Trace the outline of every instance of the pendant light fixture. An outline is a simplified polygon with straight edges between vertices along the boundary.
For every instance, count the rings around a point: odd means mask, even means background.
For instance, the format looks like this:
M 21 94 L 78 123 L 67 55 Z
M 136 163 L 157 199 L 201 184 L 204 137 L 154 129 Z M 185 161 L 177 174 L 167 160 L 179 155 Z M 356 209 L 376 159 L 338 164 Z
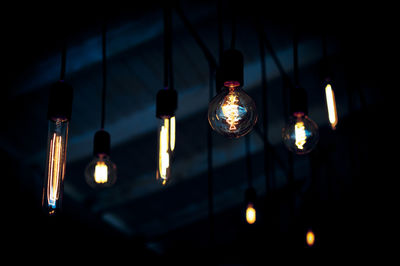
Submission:
M 325 94 L 328 116 L 329 122 L 330 122 L 332 130 L 335 130 L 338 122 L 338 117 L 337 113 L 335 95 L 332 86 L 331 74 L 330 74 L 328 58 L 327 51 L 327 44 L 326 35 L 324 35 L 322 39 L 323 57 L 323 62 L 324 66 L 323 69 L 325 78 L 324 82 L 325 90 Z
M 68 135 L 69 122 L 71 118 L 73 94 L 73 88 L 64 81 L 65 77 L 66 59 L 66 45 L 64 44 L 61 61 L 61 71 L 60 80 L 51 87 L 50 91 L 47 117 L 49 122 L 48 127 L 47 155 L 42 197 L 42 206 L 45 212 L 50 215 L 53 215 L 57 213 L 61 210 L 61 206 L 63 191 L 63 186 L 66 164 L 66 159 Z
M 110 159 L 110 134 L 104 130 L 105 116 L 106 84 L 107 86 L 106 73 L 106 23 L 104 22 L 102 29 L 102 58 L 103 78 L 102 97 L 101 120 L 101 129 L 95 133 L 94 139 L 94 143 L 93 154 L 94 158 L 92 160 L 87 166 L 85 170 L 85 179 L 88 185 L 95 189 L 99 189 L 112 186 L 116 182 L 117 176 L 117 170 L 116 166 Z
M 290 87 L 290 116 L 288 121 L 282 131 L 283 142 L 290 151 L 300 155 L 310 153 L 316 145 L 319 139 L 319 133 L 317 124 L 312 119 L 308 117 L 308 111 L 307 94 L 304 88 L 299 86 L 298 61 L 298 48 L 297 33 L 295 32 L 293 47 L 294 71 L 295 87 Z
M 222 56 L 220 68 L 217 73 L 217 95 L 210 101 L 208 109 L 208 121 L 213 130 L 228 138 L 239 138 L 249 133 L 257 122 L 258 115 L 256 110 L 256 106 L 253 100 L 242 88 L 244 84 L 244 78 L 243 71 L 244 65 L 243 56 L 241 52 L 235 49 L 236 29 L 235 15 L 233 13 L 231 48 L 225 51 Z
M 246 222 L 251 225 L 255 223 L 256 221 L 256 192 L 252 185 L 252 172 L 251 163 L 250 142 L 250 135 L 246 135 L 245 139 L 246 153 L 246 161 L 247 175 L 248 187 L 245 192 L 245 209 L 246 207 L 245 214 Z
M 176 127 L 175 112 L 177 108 L 177 93 L 174 89 L 173 84 L 172 57 L 172 25 L 171 8 L 167 3 L 163 10 L 164 20 L 164 88 L 157 93 L 156 100 L 156 116 L 159 120 L 158 129 L 157 161 L 156 180 L 165 186 L 170 181 L 171 173 L 171 166 L 175 144 L 175 133 Z

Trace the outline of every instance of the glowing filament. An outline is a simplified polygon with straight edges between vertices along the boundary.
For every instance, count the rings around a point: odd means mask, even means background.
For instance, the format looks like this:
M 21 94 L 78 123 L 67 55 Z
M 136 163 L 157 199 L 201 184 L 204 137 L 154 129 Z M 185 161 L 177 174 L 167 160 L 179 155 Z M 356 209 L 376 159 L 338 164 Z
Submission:
M 164 119 L 164 124 L 161 128 L 159 138 L 159 175 L 163 180 L 164 178 L 163 183 L 164 185 L 167 178 L 167 171 L 169 167 L 170 163 L 169 148 L 169 119 Z
M 325 88 L 326 99 L 328 112 L 329 121 L 330 121 L 332 129 L 335 129 L 336 126 L 338 121 L 337 114 L 336 106 L 335 97 L 334 93 L 330 84 L 328 84 Z
M 62 176 L 62 171 L 63 171 L 61 163 L 62 151 L 62 140 L 61 136 L 57 136 L 55 132 L 50 142 L 49 160 L 48 171 L 49 174 L 47 182 L 48 182 L 47 187 L 47 195 L 48 205 L 55 209 L 56 203 L 59 198 L 61 180 Z
M 225 98 L 224 100 L 225 100 L 224 104 L 221 106 L 222 110 L 223 113 L 226 118 L 226 122 L 230 125 L 229 130 L 237 130 L 236 126 L 238 123 L 240 119 L 239 114 L 239 107 L 238 103 L 239 101 L 238 96 L 233 92 L 232 88 L 229 93 Z
M 313 232 L 310 230 L 309 230 L 306 235 L 306 241 L 308 245 L 309 246 L 315 245 L 314 244 L 315 240 L 315 236 Z
M 256 219 L 256 211 L 253 206 L 252 204 L 248 204 L 246 211 L 246 219 L 247 223 L 251 224 L 255 223 Z
M 302 150 L 305 147 L 303 147 L 306 142 L 306 134 L 304 124 L 303 122 L 297 122 L 295 125 L 295 145 L 296 145 L 298 149 Z
M 98 161 L 95 167 L 94 178 L 96 183 L 101 183 L 99 184 L 106 183 L 108 180 L 108 168 L 104 161 Z
M 173 151 L 175 146 L 175 127 L 176 123 L 175 120 L 175 116 L 170 118 L 170 147 L 171 151 Z

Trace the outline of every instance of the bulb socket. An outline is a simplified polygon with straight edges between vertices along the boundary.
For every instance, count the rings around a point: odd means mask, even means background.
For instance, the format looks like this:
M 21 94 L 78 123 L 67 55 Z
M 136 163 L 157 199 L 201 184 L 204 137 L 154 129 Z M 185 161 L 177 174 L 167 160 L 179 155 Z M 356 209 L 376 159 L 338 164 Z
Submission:
M 72 111 L 73 92 L 73 88 L 68 84 L 62 80 L 60 80 L 53 85 L 50 89 L 49 95 L 49 99 L 47 117 L 48 120 L 53 120 L 57 119 L 70 120 Z
M 298 87 L 293 87 L 290 92 L 290 113 L 295 116 L 302 115 L 307 115 L 308 113 L 308 105 L 307 94 L 304 88 Z
M 239 83 L 242 87 L 244 84 L 244 61 L 243 56 L 241 52 L 235 49 L 229 49 L 224 52 L 221 61 L 221 66 L 218 73 L 217 78 L 218 87 L 222 87 L 226 83 Z
M 175 90 L 171 89 L 163 89 L 158 92 L 156 98 L 156 117 L 161 118 L 169 118 L 175 116 L 175 112 L 177 108 L 177 93 Z
M 245 200 L 246 206 L 248 203 L 252 203 L 255 204 L 256 198 L 256 192 L 254 188 L 252 187 L 248 188 L 245 192 Z
M 101 155 L 99 154 L 104 154 L 108 156 L 110 155 L 110 144 L 111 138 L 110 140 L 110 135 L 107 131 L 103 130 L 100 130 L 96 132 L 94 138 L 94 144 L 93 155 L 96 156 Z

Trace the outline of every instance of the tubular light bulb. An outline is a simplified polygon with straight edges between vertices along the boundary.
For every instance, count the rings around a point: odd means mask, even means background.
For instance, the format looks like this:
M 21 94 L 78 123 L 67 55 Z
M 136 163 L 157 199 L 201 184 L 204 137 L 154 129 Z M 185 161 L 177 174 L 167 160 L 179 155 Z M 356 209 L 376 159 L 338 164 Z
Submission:
M 256 107 L 253 99 L 242 90 L 239 82 L 229 82 L 224 82 L 224 87 L 218 95 L 213 98 L 209 105 L 208 114 L 208 119 L 212 128 L 219 133 L 227 137 L 234 138 L 238 138 L 243 136 L 250 132 L 256 123 L 257 121 L 257 116 Z
M 159 127 L 158 142 L 158 160 L 157 173 L 156 177 L 162 185 L 166 185 L 170 178 L 171 173 L 170 168 L 172 157 L 172 153 L 175 147 L 175 116 L 170 118 L 166 118 L 160 119 L 161 123 Z
M 286 146 L 289 150 L 298 154 L 306 154 L 313 150 L 317 143 L 319 139 L 319 133 L 317 124 L 307 116 L 303 113 L 295 113 L 295 115 L 291 117 L 285 127 L 282 131 L 282 137 L 284 142 Z
M 250 203 L 247 205 L 246 214 L 246 220 L 248 224 L 254 224 L 256 220 L 256 211 L 252 203 Z
M 315 241 L 315 236 L 312 230 L 309 230 L 306 235 L 306 239 L 307 245 L 311 247 L 312 246 L 314 245 Z
M 65 119 L 59 119 L 49 120 L 49 124 L 47 152 L 47 159 L 43 198 L 42 206 L 43 206 L 49 214 L 55 214 L 61 206 L 60 200 L 61 200 L 62 187 L 64 178 L 66 159 L 66 152 L 68 132 L 68 121 Z
M 334 131 L 338 122 L 338 120 L 336 106 L 335 96 L 332 88 L 330 84 L 328 83 L 325 88 L 326 102 L 327 103 L 328 115 L 331 126 L 331 127 Z

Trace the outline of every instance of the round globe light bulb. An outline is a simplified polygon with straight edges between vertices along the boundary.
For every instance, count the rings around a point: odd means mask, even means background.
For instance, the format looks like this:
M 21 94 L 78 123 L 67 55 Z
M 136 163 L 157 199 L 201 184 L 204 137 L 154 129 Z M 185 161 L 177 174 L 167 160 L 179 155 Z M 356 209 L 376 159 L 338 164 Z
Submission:
M 227 83 L 226 81 L 225 85 L 219 94 L 214 97 L 209 104 L 208 113 L 208 120 L 212 129 L 224 136 L 231 138 L 239 138 L 249 133 L 257 122 L 258 117 L 255 104 L 252 98 L 242 90 L 239 83 Z
M 87 166 L 85 170 L 85 179 L 88 185 L 95 189 L 99 188 L 103 188 L 112 186 L 116 182 L 117 174 L 117 170 L 116 165 L 112 162 L 108 156 L 104 154 L 100 154 L 93 159 Z
M 317 124 L 306 115 L 303 113 L 295 113 L 289 120 L 285 127 L 283 128 L 282 133 L 283 142 L 289 150 L 297 154 L 301 155 L 306 154 L 310 152 L 314 149 L 318 142 L 319 138 L 319 132 Z

